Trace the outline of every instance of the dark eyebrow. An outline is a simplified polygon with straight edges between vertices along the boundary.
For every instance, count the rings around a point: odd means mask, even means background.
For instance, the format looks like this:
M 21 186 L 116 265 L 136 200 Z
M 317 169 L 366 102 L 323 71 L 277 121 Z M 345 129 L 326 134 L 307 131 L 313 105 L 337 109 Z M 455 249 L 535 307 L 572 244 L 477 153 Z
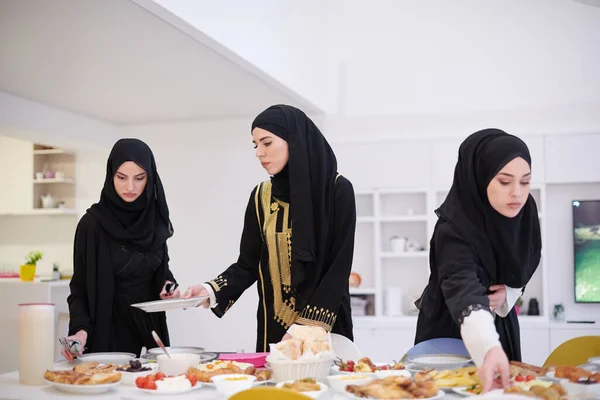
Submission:
M 146 174 L 145 170 L 144 172 L 140 173 L 134 176 L 138 177 Z
M 499 172 L 498 175 L 501 175 L 509 177 L 514 177 L 514 175 L 502 172 Z M 531 172 L 530 172 L 526 174 L 521 178 L 525 178 L 530 176 L 531 174 Z
M 266 139 L 271 138 L 271 136 L 266 136 L 262 138 L 258 141 L 261 142 Z M 257 143 L 253 140 L 252 143 L 255 144 Z

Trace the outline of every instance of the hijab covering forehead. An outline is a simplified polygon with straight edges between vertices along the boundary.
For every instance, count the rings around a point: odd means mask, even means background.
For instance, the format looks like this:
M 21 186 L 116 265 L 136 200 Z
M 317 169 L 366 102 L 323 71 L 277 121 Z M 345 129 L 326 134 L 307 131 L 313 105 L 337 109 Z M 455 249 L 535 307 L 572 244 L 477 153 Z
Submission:
M 474 246 L 485 268 L 496 283 L 516 288 L 524 287 L 530 279 L 538 266 L 541 254 L 541 237 L 537 206 L 531 194 L 518 215 L 513 218 L 503 216 L 493 209 L 487 197 L 487 186 L 503 167 L 517 157 L 522 157 L 531 167 L 531 157 L 526 144 L 520 139 L 501 130 L 495 129 L 486 129 L 472 134 L 461 144 L 452 186 L 445 201 L 436 212 L 439 217 L 447 220 L 463 238 Z
M 259 114 L 252 123 L 252 130 L 257 127 L 264 129 L 287 141 L 289 150 L 289 162 L 283 170 L 271 178 L 273 195 L 283 201 L 289 201 L 293 228 L 292 237 L 292 284 L 301 291 L 315 284 L 312 279 L 319 279 L 320 271 L 315 269 L 323 266 L 332 211 L 333 197 L 333 187 L 337 173 L 337 161 L 333 151 L 325 138 L 315 124 L 299 109 L 285 105 L 274 105 Z
M 147 144 L 137 139 L 121 139 L 114 144 L 107 162 L 106 175 L 104 184 L 99 202 L 91 206 L 88 211 L 109 234 L 115 240 L 127 243 L 137 250 L 144 252 L 150 251 L 158 248 L 165 244 L 167 239 L 173 235 L 173 229 L 169 217 L 169 211 L 162 183 L 158 174 L 153 153 Z M 131 160 L 147 173 L 147 182 L 143 193 L 133 202 L 126 202 L 118 194 L 114 186 L 114 177 L 121 165 Z

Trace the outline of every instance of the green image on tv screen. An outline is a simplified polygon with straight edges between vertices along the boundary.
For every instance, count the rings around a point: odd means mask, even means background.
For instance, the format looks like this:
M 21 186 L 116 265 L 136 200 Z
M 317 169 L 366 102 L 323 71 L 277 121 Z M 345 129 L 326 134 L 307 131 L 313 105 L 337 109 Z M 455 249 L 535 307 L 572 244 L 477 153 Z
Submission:
M 600 200 L 590 201 L 576 201 L 572 201 L 573 219 L 574 249 L 574 272 L 575 294 L 575 302 L 580 303 L 600 303 Z

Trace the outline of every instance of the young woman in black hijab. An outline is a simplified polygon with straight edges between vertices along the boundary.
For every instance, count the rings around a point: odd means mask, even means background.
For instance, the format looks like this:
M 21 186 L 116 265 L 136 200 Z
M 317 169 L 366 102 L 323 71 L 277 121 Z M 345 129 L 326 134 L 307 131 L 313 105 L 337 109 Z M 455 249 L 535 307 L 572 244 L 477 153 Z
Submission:
M 189 288 L 184 297 L 195 295 L 210 295 L 210 308 L 216 316 L 222 317 L 248 287 L 258 280 L 258 318 L 257 351 L 269 351 L 268 345 L 283 340 L 292 324 L 315 325 L 353 339 L 350 309 L 349 282 L 353 255 L 356 214 L 354 192 L 350 181 L 338 174 L 336 157 L 326 140 L 314 123 L 301 111 L 291 106 L 275 105 L 258 115 L 252 124 L 252 134 L 257 158 L 272 179 L 258 185 L 252 192 L 247 206 L 238 261 L 212 281 Z
M 486 390 L 490 388 L 495 373 L 500 373 L 506 385 L 508 377 L 508 359 L 521 361 L 519 323 L 513 305 L 534 273 L 540 261 L 541 249 L 540 225 L 535 201 L 530 194 L 531 158 L 526 144 L 518 138 L 496 129 L 487 129 L 472 134 L 461 144 L 452 186 L 446 199 L 436 212 L 439 218 L 430 243 L 430 277 L 429 282 L 417 304 L 420 311 L 417 324 L 416 343 L 435 338 L 447 337 L 462 338 L 480 372 Z
M 106 177 L 99 202 L 93 205 L 81 219 L 76 230 L 74 246 L 74 274 L 70 283 L 71 294 L 68 299 L 70 313 L 69 338 L 79 340 L 88 352 L 122 351 L 138 354 L 143 346 L 150 348 L 156 346 L 150 332 L 154 329 L 168 346 L 169 340 L 165 313 L 145 313 L 130 304 L 180 296 L 178 290 L 169 295 L 165 289 L 166 283 L 176 282 L 168 266 L 169 259 L 166 242 L 173 234 L 166 198 L 151 149 L 142 141 L 135 139 L 121 139 L 114 146 L 108 159 Z M 63 356 L 72 361 L 73 355 L 63 350 Z

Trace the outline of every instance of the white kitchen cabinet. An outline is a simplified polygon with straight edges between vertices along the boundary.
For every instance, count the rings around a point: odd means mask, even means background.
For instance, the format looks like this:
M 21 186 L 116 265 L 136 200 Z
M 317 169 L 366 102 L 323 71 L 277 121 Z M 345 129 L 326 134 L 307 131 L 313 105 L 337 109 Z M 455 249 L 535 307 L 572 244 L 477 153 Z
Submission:
M 600 182 L 600 169 L 597 162 L 598 150 L 600 147 L 600 134 L 591 134 L 589 135 L 558 135 L 545 137 L 545 157 L 546 183 L 551 184 L 595 182 Z
M 390 362 L 393 360 L 397 361 L 401 360 L 408 350 L 414 346 L 415 332 L 415 327 L 387 327 L 365 328 L 354 328 L 354 340 L 357 346 L 364 357 L 368 357 L 375 362 Z
M 34 176 L 32 155 L 33 143 L 8 137 L 0 136 L 0 214 L 19 214 L 28 212 L 32 209 L 33 189 L 32 181 Z

